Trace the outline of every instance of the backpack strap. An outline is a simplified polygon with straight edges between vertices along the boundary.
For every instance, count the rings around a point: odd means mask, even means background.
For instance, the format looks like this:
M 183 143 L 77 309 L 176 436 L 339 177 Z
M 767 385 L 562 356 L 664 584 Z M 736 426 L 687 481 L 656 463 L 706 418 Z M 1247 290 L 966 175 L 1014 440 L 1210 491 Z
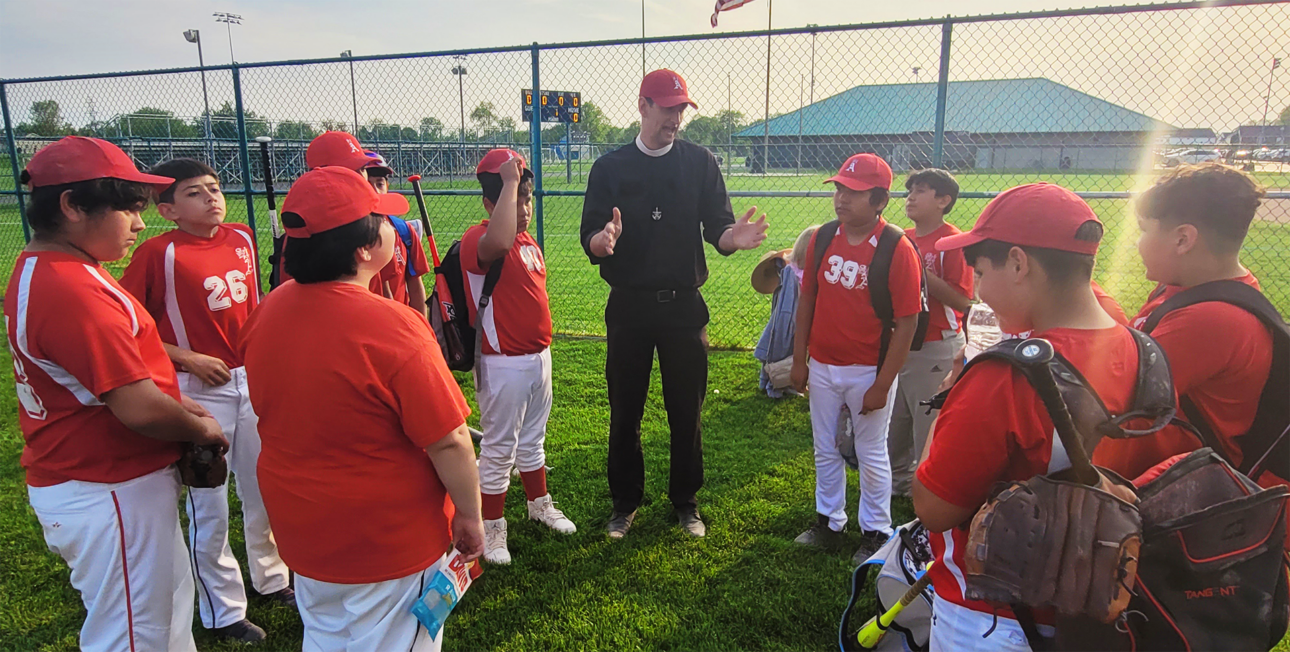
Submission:
M 413 247 L 417 246 L 417 242 L 412 233 L 412 230 L 408 222 L 394 215 L 389 215 L 389 220 L 394 227 L 408 252 L 408 264 L 406 265 L 405 274 L 410 278 L 416 278 L 412 273 L 414 271 L 411 262 L 411 252 Z
M 890 273 L 896 249 L 900 242 L 907 237 L 903 230 L 889 222 L 879 235 L 868 271 L 868 282 L 872 307 L 883 327 L 881 332 L 878 367 L 883 366 L 895 327 L 895 320 L 893 302 L 890 290 Z M 920 290 L 922 298 L 922 309 L 919 314 L 914 340 L 910 350 L 920 350 L 929 324 L 929 315 L 926 302 L 927 287 L 924 268 L 920 262 Z M 911 239 L 911 244 L 917 250 Z
M 505 259 L 505 256 L 494 261 L 490 266 L 486 274 L 478 304 L 478 312 L 482 313 L 483 310 L 489 305 L 491 297 L 500 277 Z
M 808 272 L 817 276 L 822 265 L 826 251 L 840 228 L 840 221 L 834 220 L 820 226 L 813 237 L 812 245 L 813 249 L 813 266 Z
M 1149 315 L 1141 330 L 1150 333 L 1168 313 L 1178 309 L 1205 302 L 1218 302 L 1225 303 L 1241 308 L 1254 315 L 1266 324 L 1285 325 L 1282 316 L 1266 297 L 1258 290 L 1242 282 L 1233 280 L 1221 280 L 1201 284 L 1182 291 L 1166 300 Z M 1163 285 L 1151 294 L 1154 299 L 1163 293 Z

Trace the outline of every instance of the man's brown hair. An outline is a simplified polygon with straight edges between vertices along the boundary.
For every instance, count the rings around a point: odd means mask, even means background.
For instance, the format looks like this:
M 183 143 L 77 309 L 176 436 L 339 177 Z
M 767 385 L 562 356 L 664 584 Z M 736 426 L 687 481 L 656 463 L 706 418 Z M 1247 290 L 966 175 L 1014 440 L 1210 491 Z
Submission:
M 1266 191 L 1253 177 L 1232 167 L 1215 162 L 1207 162 L 1194 165 L 1184 165 L 1164 175 L 1137 200 L 1137 210 L 1139 216 L 1173 225 L 1190 224 L 1196 227 L 1205 237 L 1211 249 L 1216 253 L 1237 253 Z

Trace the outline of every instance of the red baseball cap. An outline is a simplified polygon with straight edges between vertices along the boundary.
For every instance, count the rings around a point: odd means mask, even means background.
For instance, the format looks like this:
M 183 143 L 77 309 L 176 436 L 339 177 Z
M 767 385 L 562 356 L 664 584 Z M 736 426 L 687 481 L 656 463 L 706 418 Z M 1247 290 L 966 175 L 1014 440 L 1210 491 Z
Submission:
M 639 96 L 644 97 L 663 107 L 672 107 L 684 104 L 688 104 L 697 110 L 697 104 L 689 97 L 687 83 L 680 74 L 668 69 L 659 69 L 649 73 L 643 78 L 640 89 Z
M 512 149 L 493 149 L 486 154 L 477 165 L 476 174 L 491 173 L 499 173 L 501 166 L 512 159 L 520 159 L 521 178 L 533 178 L 533 172 L 528 167 L 522 155 Z
M 337 166 L 356 171 L 363 168 L 371 161 L 355 137 L 348 133 L 340 131 L 327 131 L 313 139 L 307 148 L 305 156 L 307 169 L 311 170 L 327 166 Z
M 130 158 L 121 149 L 109 142 L 99 139 L 76 136 L 67 136 L 37 151 L 25 167 L 24 182 L 31 188 L 61 185 L 103 178 L 111 178 L 151 185 L 160 193 L 175 183 L 175 179 L 140 172 Z
M 402 215 L 408 212 L 409 204 L 401 194 L 378 194 L 362 176 L 354 171 L 337 166 L 327 166 L 306 172 L 291 187 L 283 203 L 282 212 L 298 215 L 304 222 L 304 227 L 288 227 L 284 219 L 284 229 L 287 235 L 294 238 L 308 238 L 312 235 L 346 225 L 372 214 Z
M 989 202 L 969 232 L 945 237 L 938 241 L 935 248 L 939 251 L 959 249 L 990 239 L 1017 245 L 1052 249 L 1087 255 L 1095 254 L 1099 243 L 1079 240 L 1075 237 L 1079 228 L 1090 221 L 1102 224 L 1087 203 L 1072 191 L 1060 186 L 1044 182 L 1018 186 L 1004 191 Z
M 863 191 L 878 187 L 889 190 L 893 179 L 892 170 L 884 160 L 875 154 L 865 153 L 851 156 L 841 167 L 836 175 L 827 179 L 824 183 L 837 182 L 854 191 Z
M 369 171 L 369 175 L 373 171 L 382 171 L 384 176 L 393 176 L 393 170 L 384 157 L 378 153 L 370 151 L 364 151 L 364 155 L 368 158 L 368 162 L 362 168 Z

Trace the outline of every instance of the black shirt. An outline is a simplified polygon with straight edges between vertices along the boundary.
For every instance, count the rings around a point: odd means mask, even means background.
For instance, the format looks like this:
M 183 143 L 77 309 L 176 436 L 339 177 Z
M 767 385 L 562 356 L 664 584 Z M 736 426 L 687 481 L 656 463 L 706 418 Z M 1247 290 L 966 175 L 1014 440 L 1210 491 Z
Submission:
M 707 241 L 723 255 L 731 255 L 718 247 L 721 236 L 734 225 L 734 217 L 719 165 L 710 150 L 678 138 L 666 154 L 654 158 L 642 152 L 634 142 L 598 158 L 589 174 L 581 225 L 581 243 L 592 263 L 600 266 L 600 276 L 614 288 L 642 290 L 695 290 L 709 278 L 702 242 Z M 599 258 L 591 253 L 590 241 L 611 219 L 614 206 L 620 209 L 622 230 L 611 257 Z

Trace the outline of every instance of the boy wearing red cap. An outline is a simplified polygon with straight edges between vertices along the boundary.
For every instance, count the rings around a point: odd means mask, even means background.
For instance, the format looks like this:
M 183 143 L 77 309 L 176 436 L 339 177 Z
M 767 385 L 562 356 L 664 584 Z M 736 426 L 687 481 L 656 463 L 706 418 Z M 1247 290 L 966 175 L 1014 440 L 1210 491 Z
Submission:
M 480 350 L 475 368 L 476 390 L 483 436 L 480 442 L 479 469 L 485 536 L 484 559 L 491 563 L 505 564 L 511 561 L 503 512 L 512 467 L 518 468 L 526 497 L 529 517 L 563 534 L 574 534 L 576 527 L 555 505 L 546 486 L 544 440 L 552 402 L 551 359 L 552 324 L 546 287 L 546 266 L 540 249 L 527 230 L 532 212 L 533 173 L 525 167 L 523 157 L 509 149 L 494 149 L 481 160 L 476 171 L 483 193 L 483 206 L 489 217 L 466 231 L 461 240 L 461 258 L 464 278 Z M 481 302 L 490 273 L 497 277 L 487 302 Z
M 846 466 L 837 446 L 838 415 L 844 406 L 850 408 L 860 474 L 861 496 L 858 518 L 863 541 L 855 556 L 861 561 L 875 551 L 891 533 L 890 499 L 892 488 L 887 436 L 898 375 L 908 355 L 925 301 L 922 290 L 922 267 L 916 249 L 907 237 L 898 238 L 887 277 L 895 326 L 884 353 L 885 326 L 874 309 L 869 288 L 870 267 L 887 224 L 881 215 L 888 202 L 892 173 L 886 162 L 874 154 L 857 154 L 845 161 L 837 174 L 826 181 L 835 185 L 833 204 L 839 224 L 834 238 L 825 245 L 820 245 L 820 229 L 809 246 L 797 315 L 792 383 L 802 393 L 809 382 L 816 471 L 816 521 L 795 540 L 798 544 L 834 548 L 846 523 Z M 828 246 L 819 256 L 817 246 Z
M 1002 360 L 987 360 L 968 369 L 952 388 L 938 418 L 913 485 L 914 510 L 930 533 L 936 563 L 930 571 L 936 596 L 930 642 L 931 650 L 1029 650 L 1026 636 L 1009 609 L 965 599 L 964 555 L 971 518 L 988 498 L 995 483 L 1024 480 L 1070 467 L 1065 454 L 1054 454 L 1054 425 L 1037 393 L 1020 372 Z M 1014 187 L 990 201 L 970 232 L 940 239 L 937 251 L 963 250 L 966 261 L 975 269 L 977 294 L 997 313 L 1001 329 L 1007 332 L 1033 331 L 1034 336 L 1044 338 L 1084 376 L 1112 414 L 1128 409 L 1137 378 L 1138 354 L 1134 337 L 1102 309 L 1090 285 L 1094 259 L 1104 228 L 1087 204 L 1071 191 L 1045 182 Z M 1035 612 L 1039 623 L 1051 623 L 1051 614 Z
M 179 370 L 180 388 L 218 419 L 230 444 L 228 466 L 237 477 L 236 487 L 242 507 L 245 538 L 252 583 L 257 592 L 294 607 L 294 594 L 289 587 L 289 571 L 278 555 L 256 479 L 256 464 L 260 447 L 256 416 L 250 403 L 242 361 L 235 348 L 242 326 L 259 302 L 259 270 L 254 235 L 245 224 L 225 224 L 225 201 L 215 170 L 194 159 L 175 159 L 154 167 L 150 173 L 175 180 L 158 196 L 158 212 L 179 228 L 148 239 L 136 248 L 120 284 L 143 304 L 156 323 L 168 354 Z M 228 542 L 228 485 L 212 488 L 190 488 L 187 495 L 188 527 L 194 574 L 199 584 L 199 610 L 203 625 L 221 637 L 244 641 L 261 641 L 266 633 L 247 619 L 247 600 L 241 571 Z
M 171 185 L 173 179 L 140 173 L 123 151 L 103 140 L 68 136 L 35 153 L 21 177 L 31 190 L 27 218 L 35 236 L 18 257 L 4 300 L 6 331 L 14 368 L 29 499 L 50 549 L 65 560 L 87 612 L 80 636 L 80 649 L 92 652 L 126 650 L 195 650 L 192 634 L 193 584 L 178 518 L 179 478 L 174 466 L 184 442 L 228 448 L 220 426 L 202 407 L 181 394 L 176 375 L 151 316 L 99 263 L 124 258 L 144 227 L 140 214 L 155 193 Z
M 367 285 L 391 259 L 396 236 L 385 215 L 406 213 L 409 204 L 401 195 L 378 195 L 360 174 L 336 166 L 306 172 L 292 187 L 283 204 L 281 218 L 288 237 L 285 262 L 293 279 L 271 293 L 245 326 L 240 345 L 263 444 L 258 469 L 261 490 L 283 559 L 294 569 L 306 650 L 439 650 L 443 636 L 433 641 L 409 610 L 454 543 L 471 560 L 483 551 L 474 450 L 465 423 L 468 407 L 446 365 L 427 321 L 409 308 L 373 295 Z

